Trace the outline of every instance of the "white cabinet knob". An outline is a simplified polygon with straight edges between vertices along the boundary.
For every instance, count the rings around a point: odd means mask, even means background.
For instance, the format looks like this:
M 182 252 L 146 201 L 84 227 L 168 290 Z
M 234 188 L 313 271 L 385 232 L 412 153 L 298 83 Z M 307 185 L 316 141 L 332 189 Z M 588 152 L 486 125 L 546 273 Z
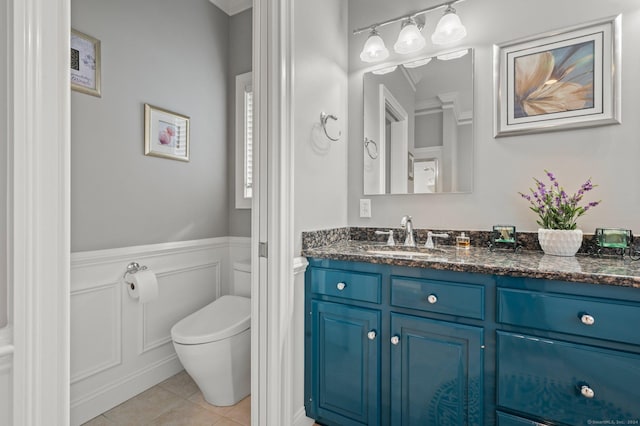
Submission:
M 393 345 L 398 345 L 400 340 L 400 337 L 396 335 L 393 335 L 390 340 Z
M 428 303 L 433 304 L 437 303 L 438 300 L 436 295 L 432 294 L 430 294 L 427 298 Z
M 346 287 L 346 283 L 342 282 L 338 282 L 336 286 L 339 291 L 343 291 Z
M 589 314 L 583 313 L 580 317 L 581 322 L 586 325 L 593 325 L 595 322 L 595 318 Z
M 591 399 L 595 396 L 595 392 L 587 385 L 585 384 L 580 387 L 580 392 L 583 397 Z
M 368 340 L 375 340 L 377 334 L 375 330 L 372 330 L 367 333 Z

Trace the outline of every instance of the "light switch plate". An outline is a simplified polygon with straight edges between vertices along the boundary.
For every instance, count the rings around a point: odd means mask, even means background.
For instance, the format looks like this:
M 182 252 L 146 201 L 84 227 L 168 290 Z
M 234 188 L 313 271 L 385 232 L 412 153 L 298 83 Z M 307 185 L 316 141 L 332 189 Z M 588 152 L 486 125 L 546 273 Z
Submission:
M 371 200 L 369 199 L 360 199 L 360 218 L 371 218 Z

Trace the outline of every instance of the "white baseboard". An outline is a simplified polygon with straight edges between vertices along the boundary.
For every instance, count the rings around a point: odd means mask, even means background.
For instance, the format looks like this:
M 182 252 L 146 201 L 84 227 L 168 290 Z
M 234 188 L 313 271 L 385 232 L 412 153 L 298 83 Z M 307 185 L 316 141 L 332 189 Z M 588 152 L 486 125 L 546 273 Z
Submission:
M 294 414 L 293 421 L 293 426 L 309 426 L 314 424 L 315 422 L 314 420 L 306 416 L 306 412 L 303 406 Z

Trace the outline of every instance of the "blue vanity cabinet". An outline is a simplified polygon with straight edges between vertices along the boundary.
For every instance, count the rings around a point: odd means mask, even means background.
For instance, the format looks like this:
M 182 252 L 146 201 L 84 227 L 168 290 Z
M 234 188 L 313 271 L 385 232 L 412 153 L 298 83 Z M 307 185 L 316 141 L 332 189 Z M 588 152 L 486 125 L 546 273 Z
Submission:
M 312 367 L 314 380 L 313 394 L 318 396 L 312 400 L 317 417 L 328 424 L 348 425 L 378 425 L 380 390 L 379 361 L 380 341 L 379 335 L 380 325 L 380 311 L 373 310 L 322 301 L 312 301 L 311 350 L 315 355 L 315 362 Z
M 483 283 L 488 276 L 415 268 L 407 268 L 361 263 L 310 259 L 310 265 L 306 272 L 305 375 L 305 407 L 308 415 L 322 425 L 335 426 L 369 425 L 376 426 L 446 426 L 481 425 L 486 423 L 483 391 L 484 345 L 485 288 Z
M 405 426 L 418 426 L 431 425 L 446 426 L 483 424 L 483 356 L 481 348 L 483 343 L 483 329 L 444 321 L 392 313 L 391 318 L 391 397 L 392 425 Z
M 637 289 L 633 289 L 575 283 L 501 277 L 497 291 L 497 320 L 499 327 L 496 340 L 497 390 L 498 425 L 537 424 L 587 425 L 592 424 L 640 424 L 640 332 L 640 295 Z

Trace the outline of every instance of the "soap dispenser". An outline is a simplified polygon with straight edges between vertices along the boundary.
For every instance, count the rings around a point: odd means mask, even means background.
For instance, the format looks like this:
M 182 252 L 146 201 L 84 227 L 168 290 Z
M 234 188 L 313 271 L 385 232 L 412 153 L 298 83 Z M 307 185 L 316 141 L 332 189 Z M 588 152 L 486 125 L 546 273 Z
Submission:
M 456 247 L 459 249 L 469 249 L 470 247 L 470 237 L 466 236 L 464 232 L 463 232 L 457 237 L 456 238 Z

